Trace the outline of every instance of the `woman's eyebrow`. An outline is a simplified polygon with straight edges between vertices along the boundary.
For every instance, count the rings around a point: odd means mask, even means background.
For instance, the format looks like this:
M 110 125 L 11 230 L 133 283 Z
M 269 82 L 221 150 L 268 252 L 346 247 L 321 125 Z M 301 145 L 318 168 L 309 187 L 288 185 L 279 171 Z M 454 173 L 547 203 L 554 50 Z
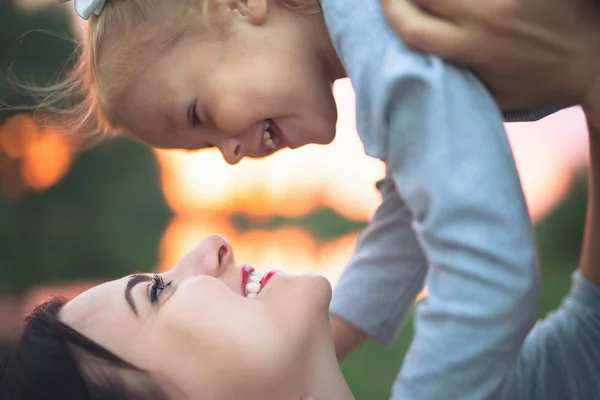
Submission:
M 133 274 L 129 279 L 127 283 L 126 287 L 124 291 L 124 297 L 133 313 L 137 316 L 138 314 L 136 305 L 131 293 L 133 288 L 138 284 L 144 282 L 152 281 L 153 279 L 152 275 L 142 274 Z

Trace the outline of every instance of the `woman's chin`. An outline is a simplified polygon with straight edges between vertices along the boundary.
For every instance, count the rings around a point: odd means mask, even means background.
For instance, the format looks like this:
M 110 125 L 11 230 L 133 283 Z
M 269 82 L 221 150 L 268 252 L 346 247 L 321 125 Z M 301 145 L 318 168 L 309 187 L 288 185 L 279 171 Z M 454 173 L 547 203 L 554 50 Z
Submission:
M 296 315 L 305 313 L 314 314 L 328 314 L 332 293 L 332 288 L 330 283 L 324 276 L 317 274 L 303 274 L 295 275 L 279 272 L 273 276 L 261 291 L 256 298 L 258 301 L 270 304 L 279 309 L 293 311 Z

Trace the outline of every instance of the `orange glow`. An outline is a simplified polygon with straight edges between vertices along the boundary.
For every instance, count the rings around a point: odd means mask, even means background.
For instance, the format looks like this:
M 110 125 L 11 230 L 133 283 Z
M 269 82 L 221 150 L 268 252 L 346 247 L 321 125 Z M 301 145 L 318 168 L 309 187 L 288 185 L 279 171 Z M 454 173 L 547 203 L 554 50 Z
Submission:
M 71 151 L 64 137 L 58 135 L 50 131 L 45 130 L 38 140 L 34 142 L 26 149 L 26 153 L 22 165 L 22 173 L 25 181 L 32 189 L 41 190 L 49 188 L 57 182 L 65 175 L 69 168 L 71 163 Z
M 41 190 L 49 188 L 61 179 L 69 169 L 72 159 L 70 146 L 67 142 L 66 138 L 48 129 L 40 128 L 32 118 L 25 114 L 17 114 L 0 127 L 0 156 L 4 154 L 4 158 L 0 157 L 1 164 L 0 169 L 1 185 L 5 194 L 10 197 L 15 198 L 28 189 Z
M 156 150 L 156 154 L 162 167 L 162 185 L 168 204 L 179 216 L 186 217 L 207 210 L 225 215 L 233 211 L 246 213 L 253 216 L 281 215 L 289 217 L 298 217 L 306 215 L 319 206 L 330 207 L 347 218 L 358 221 L 368 220 L 379 203 L 379 196 L 373 184 L 384 175 L 384 167 L 382 163 L 365 155 L 356 131 L 354 120 L 354 95 L 349 81 L 345 80 L 336 84 L 334 91 L 339 107 L 338 136 L 329 146 L 310 145 L 296 150 L 284 150 L 262 160 L 245 159 L 236 166 L 226 165 L 218 151 L 210 150 L 194 152 Z
M 525 195 L 529 206 L 530 215 L 533 221 L 538 221 L 554 208 L 567 193 L 575 176 L 575 170 L 568 165 L 567 161 L 560 157 L 554 152 L 549 150 L 542 152 L 532 152 L 521 146 L 514 150 L 516 162 L 520 172 L 520 176 Z
M 356 132 L 354 108 L 354 94 L 348 79 L 335 84 L 334 91 L 339 111 L 338 131 L 336 139 L 329 146 L 308 146 L 293 151 L 285 150 L 263 160 L 244 160 L 237 166 L 227 166 L 217 151 L 204 151 L 193 153 L 174 151 L 157 151 L 157 156 L 162 168 L 163 189 L 168 203 L 177 216 L 166 232 L 163 240 L 161 269 L 170 268 L 203 237 L 212 233 L 220 233 L 229 239 L 239 262 L 249 263 L 260 269 L 286 269 L 292 272 L 315 271 L 326 275 L 332 282 L 336 282 L 353 253 L 358 233 L 353 233 L 340 239 L 319 243 L 307 233 L 295 228 L 281 229 L 273 232 L 257 231 L 238 234 L 227 221 L 228 216 L 238 211 L 257 217 L 280 215 L 294 217 L 307 215 L 318 207 L 330 207 L 347 218 L 358 221 L 368 221 L 381 200 L 373 184 L 385 174 L 383 164 L 366 156 Z M 535 123 L 506 125 L 532 219 L 536 222 L 549 212 L 567 193 L 576 170 L 586 156 L 581 151 L 581 142 L 585 140 L 585 126 L 577 110 L 571 109 Z M 549 136 L 557 138 L 562 132 L 568 132 L 569 140 L 549 140 Z
M 71 162 L 71 147 L 67 142 L 66 138 L 48 129 L 40 128 L 30 116 L 25 114 L 19 114 L 12 117 L 0 127 L 0 187 L 5 196 L 12 199 L 16 199 L 29 189 L 42 190 L 49 188 L 61 179 L 69 169 Z
M 27 114 L 18 114 L 7 120 L 6 123 L 0 126 L 0 152 L 5 153 L 10 159 L 17 159 L 23 157 L 28 148 L 34 143 L 35 143 L 39 136 L 37 124 Z
M 163 234 L 158 269 L 163 271 L 172 267 L 205 236 L 215 233 L 224 235 L 231 242 L 237 262 L 253 264 L 259 270 L 282 269 L 291 272 L 319 272 L 335 284 L 353 254 L 358 231 L 332 240 L 319 240 L 298 227 L 286 227 L 271 231 L 255 230 L 239 233 L 228 220 L 233 213 L 245 213 L 256 219 L 275 216 L 300 217 L 308 215 L 319 207 L 329 207 L 351 220 L 368 221 L 380 202 L 374 183 L 384 175 L 384 164 L 365 155 L 354 124 L 354 95 L 348 79 L 335 84 L 334 92 L 339 109 L 338 135 L 329 146 L 308 146 L 294 151 L 286 150 L 262 160 L 244 160 L 237 166 L 228 166 L 217 151 L 190 152 L 157 150 L 156 155 L 161 168 L 161 182 L 166 200 L 176 216 Z M 573 108 L 536 123 L 507 125 L 507 129 L 532 218 L 535 222 L 544 217 L 567 192 L 577 168 L 581 167 L 586 157 L 586 133 L 580 112 Z M 72 161 L 69 145 L 64 138 L 49 131 L 37 128 L 27 116 L 17 116 L 0 128 L 0 151 L 21 162 L 23 180 L 32 188 L 43 189 L 55 184 L 66 172 Z M 28 299 L 26 308 L 48 296 L 48 291 L 34 291 Z M 75 294 L 86 285 L 60 289 L 61 293 Z
M 294 227 L 287 227 L 271 231 L 254 230 L 242 233 L 236 232 L 226 219 L 219 217 L 194 219 L 175 218 L 166 231 L 161 246 L 161 260 L 160 271 L 165 271 L 171 268 L 202 239 L 211 234 L 219 234 L 224 236 L 232 246 L 235 258 L 238 263 L 253 265 L 257 270 L 264 271 L 279 269 L 292 273 L 316 271 L 328 277 L 332 282 L 336 281 L 343 266 L 348 262 L 352 253 L 357 234 L 353 233 L 338 239 L 320 243 L 304 230 Z

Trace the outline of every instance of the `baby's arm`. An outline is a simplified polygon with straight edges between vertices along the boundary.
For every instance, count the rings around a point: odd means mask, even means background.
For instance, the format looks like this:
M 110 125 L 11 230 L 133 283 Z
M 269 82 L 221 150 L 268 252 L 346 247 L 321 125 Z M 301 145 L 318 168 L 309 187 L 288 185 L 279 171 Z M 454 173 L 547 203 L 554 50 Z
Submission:
M 371 68 L 381 70 L 369 75 L 362 84 L 356 85 L 357 97 L 382 98 L 371 111 L 374 120 L 384 121 L 388 134 L 386 159 L 392 171 L 396 186 L 415 215 L 414 225 L 429 263 L 429 273 L 427 278 L 428 296 L 417 308 L 415 316 L 415 336 L 394 387 L 394 399 L 490 399 L 497 395 L 502 381 L 515 362 L 525 338 L 535 321 L 538 297 L 534 237 L 519 179 L 499 113 L 489 95 L 470 73 L 450 67 L 439 60 L 409 53 L 396 42 L 391 42 L 384 56 Z
M 600 286 L 590 281 L 577 272 L 574 276 L 571 292 L 557 311 L 536 325 L 526 340 L 515 368 L 511 372 L 503 387 L 502 400 L 563 400 L 567 399 L 590 400 L 600 399 Z
M 515 165 L 499 112 L 489 94 L 472 74 L 445 64 L 436 58 L 412 52 L 395 39 L 378 30 L 369 38 L 370 30 L 356 30 L 358 21 L 344 25 L 343 15 L 349 13 L 355 18 L 365 14 L 365 22 L 374 24 L 381 11 L 373 0 L 323 1 L 326 10 L 336 15 L 339 27 L 331 22 L 331 33 L 340 51 L 356 92 L 359 130 L 370 133 L 376 145 L 369 143 L 387 163 L 398 191 L 412 212 L 414 228 L 429 265 L 427 283 L 429 297 L 417 307 L 415 319 L 415 337 L 394 388 L 394 398 L 406 400 L 449 399 L 488 399 L 497 394 L 504 378 L 515 363 L 524 340 L 535 321 L 537 306 L 537 276 L 533 233 Z M 366 291 L 377 291 L 379 282 L 361 286 Z
M 447 399 L 474 400 L 488 399 L 498 395 L 502 382 L 516 361 L 523 342 L 536 319 L 538 288 L 533 231 L 515 165 L 499 111 L 488 92 L 471 73 L 443 63 L 439 59 L 411 51 L 400 43 L 385 24 L 378 0 L 326 0 L 322 2 L 329 31 L 356 91 L 358 128 L 368 153 L 381 158 L 388 164 L 397 190 L 412 213 L 414 228 L 429 265 L 427 281 L 429 297 L 417 307 L 415 319 L 415 337 L 394 388 L 394 398 L 409 400 Z M 356 287 L 367 293 L 380 290 L 380 280 Z M 376 262 L 368 267 L 377 268 Z
M 376 184 L 382 196 L 382 202 L 369 225 L 360 235 L 355 253 L 352 259 L 335 288 L 331 305 L 333 334 L 338 358 L 342 359 L 359 345 L 367 335 L 385 344 L 389 344 L 412 307 L 418 292 L 422 290 L 427 267 L 425 258 L 412 227 L 412 215 L 403 200 L 398 196 L 394 183 L 389 176 Z

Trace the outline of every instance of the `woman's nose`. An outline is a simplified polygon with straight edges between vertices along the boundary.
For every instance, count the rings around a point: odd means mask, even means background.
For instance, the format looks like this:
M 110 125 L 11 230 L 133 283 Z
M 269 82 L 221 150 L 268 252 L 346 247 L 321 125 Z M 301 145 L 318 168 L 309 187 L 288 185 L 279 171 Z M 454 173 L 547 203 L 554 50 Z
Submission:
M 197 245 L 180 261 L 175 269 L 180 276 L 207 275 L 217 277 L 227 272 L 234 264 L 233 252 L 231 246 L 224 237 L 217 235 L 211 235 L 204 239 Z
M 243 151 L 242 144 L 240 140 L 236 138 L 227 138 L 219 147 L 221 152 L 226 162 L 231 165 L 237 164 L 245 155 Z

